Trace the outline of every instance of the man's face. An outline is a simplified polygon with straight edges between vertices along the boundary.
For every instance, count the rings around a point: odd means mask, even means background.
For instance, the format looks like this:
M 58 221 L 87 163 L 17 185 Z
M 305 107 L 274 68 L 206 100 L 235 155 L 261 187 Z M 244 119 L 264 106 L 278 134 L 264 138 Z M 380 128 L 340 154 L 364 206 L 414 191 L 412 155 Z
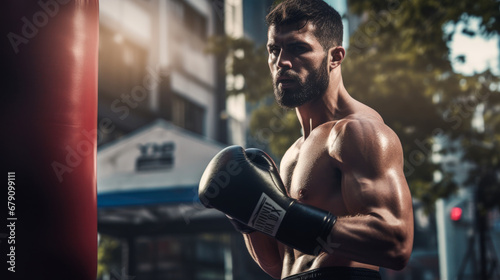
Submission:
M 286 25 L 277 27 L 273 25 L 269 26 L 267 47 L 269 55 L 268 63 L 272 77 L 275 97 L 279 105 L 284 107 L 291 108 L 300 106 L 324 94 L 329 84 L 328 65 L 327 54 L 313 33 L 314 27 L 311 23 L 307 23 L 303 28 L 297 29 L 305 24 L 303 22 L 298 24 Z

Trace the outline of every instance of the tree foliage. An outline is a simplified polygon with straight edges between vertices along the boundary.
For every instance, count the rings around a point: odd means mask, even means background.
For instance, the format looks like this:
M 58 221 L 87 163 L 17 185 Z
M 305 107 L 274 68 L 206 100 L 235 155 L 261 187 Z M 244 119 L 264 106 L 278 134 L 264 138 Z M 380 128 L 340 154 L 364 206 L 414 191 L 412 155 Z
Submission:
M 101 235 L 98 247 L 98 259 L 97 276 L 98 280 L 102 278 L 104 274 L 108 274 L 112 272 L 113 267 L 120 267 L 120 246 L 119 241 L 111 237 L 105 235 Z
M 457 150 L 462 151 L 460 159 L 472 163 L 467 183 L 475 185 L 487 174 L 498 173 L 498 136 L 494 131 L 499 124 L 497 114 L 499 104 L 497 88 L 498 78 L 489 71 L 468 76 L 453 72 L 452 61 L 467 61 L 465 56 L 450 58 L 449 44 L 457 32 L 472 36 L 480 35 L 491 36 L 498 34 L 500 26 L 500 2 L 491 0 L 469 1 L 442 1 L 432 0 L 394 1 L 348 0 L 351 11 L 361 17 L 362 22 L 351 37 L 347 58 L 343 66 L 344 81 L 349 92 L 357 98 L 375 109 L 382 115 L 389 126 L 394 129 L 402 141 L 405 153 L 405 171 L 414 197 L 419 198 L 431 208 L 437 198 L 449 195 L 456 189 L 457 182 L 453 173 L 437 159 L 452 155 L 460 156 Z M 483 108 L 484 131 L 472 125 L 474 117 L 480 112 Z M 500 199 L 497 187 L 492 187 L 483 198 L 496 196 L 497 206 Z M 466 25 L 473 17 L 480 20 L 479 29 L 473 30 Z M 441 157 L 436 157 L 434 149 L 436 141 L 442 144 Z M 458 23 L 465 23 L 465 28 L 458 31 Z M 495 203 L 489 203 L 487 207 L 493 207 Z M 442 175 L 436 177 L 436 172 Z
M 237 77 L 239 76 L 244 77 L 244 85 L 241 87 L 230 87 L 226 93 L 230 95 L 236 95 L 242 93 L 246 95 L 246 100 L 254 103 L 266 98 L 273 92 L 269 70 L 267 67 L 267 52 L 265 46 L 256 46 L 253 41 L 245 38 L 235 38 L 228 36 L 216 36 L 209 39 L 208 46 L 206 50 L 208 53 L 221 54 L 226 55 L 227 59 L 225 69 L 218 69 L 224 71 L 228 74 Z

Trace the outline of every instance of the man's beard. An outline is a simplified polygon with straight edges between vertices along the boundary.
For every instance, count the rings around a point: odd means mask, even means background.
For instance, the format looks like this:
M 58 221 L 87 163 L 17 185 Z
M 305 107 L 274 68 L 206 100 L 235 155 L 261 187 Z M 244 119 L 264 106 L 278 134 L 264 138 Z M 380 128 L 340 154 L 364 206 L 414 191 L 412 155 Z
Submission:
M 292 78 L 297 85 L 293 88 L 289 88 L 281 89 L 276 81 L 273 81 L 275 99 L 280 106 L 286 108 L 295 108 L 321 96 L 324 94 L 329 84 L 329 80 L 327 68 L 327 56 L 326 54 L 319 68 L 309 74 L 304 83 L 299 79 L 298 74 L 289 70 L 282 72 L 278 72 L 276 79 L 281 75 Z

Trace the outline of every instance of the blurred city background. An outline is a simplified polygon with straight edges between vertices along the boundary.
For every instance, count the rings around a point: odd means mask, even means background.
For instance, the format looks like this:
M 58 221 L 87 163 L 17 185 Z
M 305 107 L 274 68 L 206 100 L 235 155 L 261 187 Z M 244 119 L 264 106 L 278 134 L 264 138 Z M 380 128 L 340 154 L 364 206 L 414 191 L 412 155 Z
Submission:
M 144 280 L 271 279 L 251 260 L 240 233 L 236 232 L 223 214 L 203 207 L 197 197 L 198 182 L 207 163 L 219 151 L 230 144 L 260 148 L 272 155 L 278 165 L 287 147 L 302 135 L 294 111 L 281 109 L 274 104 L 265 48 L 267 29 L 264 19 L 273 0 L 100 0 L 100 17 L 98 151 L 97 162 L 98 178 L 99 280 L 129 279 Z M 344 21 L 344 46 L 348 53 L 342 67 L 345 86 L 352 96 L 377 110 L 402 141 L 405 154 L 405 174 L 412 192 L 415 218 L 415 236 L 413 254 L 407 267 L 403 271 L 381 270 L 384 279 L 500 279 L 499 257 L 500 247 L 500 144 L 499 59 L 500 3 L 493 0 L 389 0 L 332 0 L 327 2 L 339 11 Z

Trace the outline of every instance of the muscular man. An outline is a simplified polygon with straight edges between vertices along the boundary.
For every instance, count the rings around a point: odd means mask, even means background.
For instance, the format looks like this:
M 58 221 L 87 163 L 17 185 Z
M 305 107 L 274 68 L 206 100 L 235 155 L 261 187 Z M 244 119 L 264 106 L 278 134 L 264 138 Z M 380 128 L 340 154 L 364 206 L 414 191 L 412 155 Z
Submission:
M 296 248 L 301 248 L 300 235 L 295 233 L 300 227 L 283 226 L 281 236 L 293 236 L 294 241 L 269 232 L 255 231 L 239 221 L 233 220 L 242 231 L 250 254 L 259 266 L 273 278 L 284 279 L 381 279 L 378 271 L 380 266 L 398 270 L 404 268 L 411 254 L 413 239 L 413 216 L 411 195 L 403 173 L 403 154 L 399 139 L 374 110 L 359 102 L 349 95 L 342 82 L 341 68 L 346 52 L 341 45 L 343 29 L 340 16 L 334 9 L 320 0 L 289 0 L 277 5 L 267 16 L 268 30 L 268 62 L 273 80 L 275 98 L 281 106 L 295 109 L 304 133 L 286 152 L 281 162 L 280 173 L 284 188 L 283 194 L 297 204 L 317 207 L 336 216 L 336 221 L 325 215 L 324 222 L 318 222 L 318 228 L 328 228 L 326 238 L 316 238 L 322 246 L 318 254 L 306 253 Z M 226 168 L 227 172 L 237 174 L 244 172 L 237 164 L 229 162 Z M 317 215 L 305 209 L 292 220 L 300 221 L 300 217 Z M 243 186 L 247 182 L 228 179 L 221 187 L 235 183 Z M 247 175 L 249 182 L 257 175 Z M 250 185 L 268 184 L 258 181 Z M 257 166 L 265 164 L 261 159 Z M 270 182 L 280 181 L 273 178 Z

